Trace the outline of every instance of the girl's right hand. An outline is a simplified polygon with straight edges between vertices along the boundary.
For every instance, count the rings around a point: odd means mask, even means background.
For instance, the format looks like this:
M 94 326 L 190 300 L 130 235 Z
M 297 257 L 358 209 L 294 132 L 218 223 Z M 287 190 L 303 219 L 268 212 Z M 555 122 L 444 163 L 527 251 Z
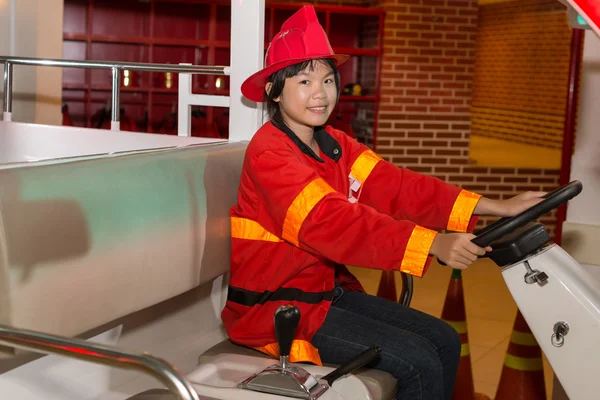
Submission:
M 450 267 L 463 270 L 477 260 L 478 256 L 483 256 L 487 252 L 491 251 L 492 247 L 481 248 L 470 241 L 476 236 L 469 233 L 438 233 L 434 239 L 429 252 Z

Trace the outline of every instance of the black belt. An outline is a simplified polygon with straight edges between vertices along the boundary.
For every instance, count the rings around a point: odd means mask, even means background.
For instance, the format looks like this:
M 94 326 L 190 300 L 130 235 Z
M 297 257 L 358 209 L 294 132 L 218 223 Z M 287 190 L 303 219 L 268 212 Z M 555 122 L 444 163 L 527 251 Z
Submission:
M 296 288 L 281 288 L 272 293 L 271 291 L 257 292 L 251 291 L 240 288 L 229 286 L 227 300 L 250 307 L 258 304 L 262 305 L 269 301 L 295 301 L 310 304 L 317 304 L 323 301 L 331 301 L 333 298 L 333 291 L 315 292 L 306 292 Z

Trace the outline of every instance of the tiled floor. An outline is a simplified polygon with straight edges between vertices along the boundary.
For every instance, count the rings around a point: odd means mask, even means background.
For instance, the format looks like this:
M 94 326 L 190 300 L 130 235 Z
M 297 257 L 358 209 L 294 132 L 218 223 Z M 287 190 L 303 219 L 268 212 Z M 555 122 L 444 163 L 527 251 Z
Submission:
M 504 359 L 516 314 L 516 306 L 503 280 L 500 269 L 488 259 L 480 259 L 463 273 L 463 281 L 473 376 L 476 392 L 486 394 L 493 400 L 501 375 Z M 415 290 L 411 306 L 422 311 L 440 317 L 450 279 L 451 268 L 433 263 L 423 279 L 415 279 Z M 381 271 L 352 268 L 351 269 L 370 294 L 377 293 Z M 544 360 L 547 399 L 551 399 L 553 372 L 548 363 Z M 400 275 L 396 274 L 397 288 L 401 287 Z

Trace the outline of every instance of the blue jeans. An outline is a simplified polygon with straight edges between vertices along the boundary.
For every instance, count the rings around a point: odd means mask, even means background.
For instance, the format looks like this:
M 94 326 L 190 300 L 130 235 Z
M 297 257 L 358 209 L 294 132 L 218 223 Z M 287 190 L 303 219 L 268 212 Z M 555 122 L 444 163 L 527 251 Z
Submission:
M 461 344 L 458 334 L 452 327 L 440 319 L 391 301 L 363 293 L 344 291 L 338 285 L 335 292 L 332 306 L 323 324 L 314 336 L 312 342 L 318 349 L 323 362 L 337 364 L 344 363 L 368 348 L 380 344 L 382 351 L 379 360 L 373 364 L 374 368 L 389 372 L 398 380 L 398 389 L 396 399 L 425 400 L 451 399 L 460 356 Z

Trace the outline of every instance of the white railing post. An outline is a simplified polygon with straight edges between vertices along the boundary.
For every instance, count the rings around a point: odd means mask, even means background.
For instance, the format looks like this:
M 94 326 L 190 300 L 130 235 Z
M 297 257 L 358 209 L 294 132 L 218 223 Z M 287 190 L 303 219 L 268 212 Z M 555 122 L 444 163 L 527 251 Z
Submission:
M 120 130 L 120 70 L 115 67 L 112 70 L 112 82 L 111 105 L 111 130 Z
M 192 94 L 192 74 L 186 73 L 179 73 L 178 96 L 178 136 L 191 136 L 191 105 L 202 106 L 229 107 L 230 103 L 228 96 L 215 95 L 197 94 Z M 230 67 L 224 67 L 223 71 L 224 75 L 229 75 Z M 179 64 L 182 65 L 191 65 L 189 64 Z
M 12 86 L 13 66 L 11 62 L 6 62 L 4 68 L 4 73 L 3 84 L 4 88 L 3 111 L 3 120 L 9 122 L 11 121 L 12 107 Z
M 250 139 L 262 124 L 262 106 L 247 100 L 241 95 L 241 85 L 246 78 L 263 67 L 264 45 L 265 0 L 254 0 L 250 1 L 231 1 L 231 51 L 230 64 L 231 68 L 230 79 L 230 96 L 229 139 L 234 141 Z
M 189 99 L 192 94 L 192 74 L 186 73 L 179 73 L 178 80 L 178 112 L 177 116 L 178 120 L 177 124 L 178 136 L 191 136 L 191 107 Z M 188 64 L 180 63 L 180 65 L 192 65 Z

